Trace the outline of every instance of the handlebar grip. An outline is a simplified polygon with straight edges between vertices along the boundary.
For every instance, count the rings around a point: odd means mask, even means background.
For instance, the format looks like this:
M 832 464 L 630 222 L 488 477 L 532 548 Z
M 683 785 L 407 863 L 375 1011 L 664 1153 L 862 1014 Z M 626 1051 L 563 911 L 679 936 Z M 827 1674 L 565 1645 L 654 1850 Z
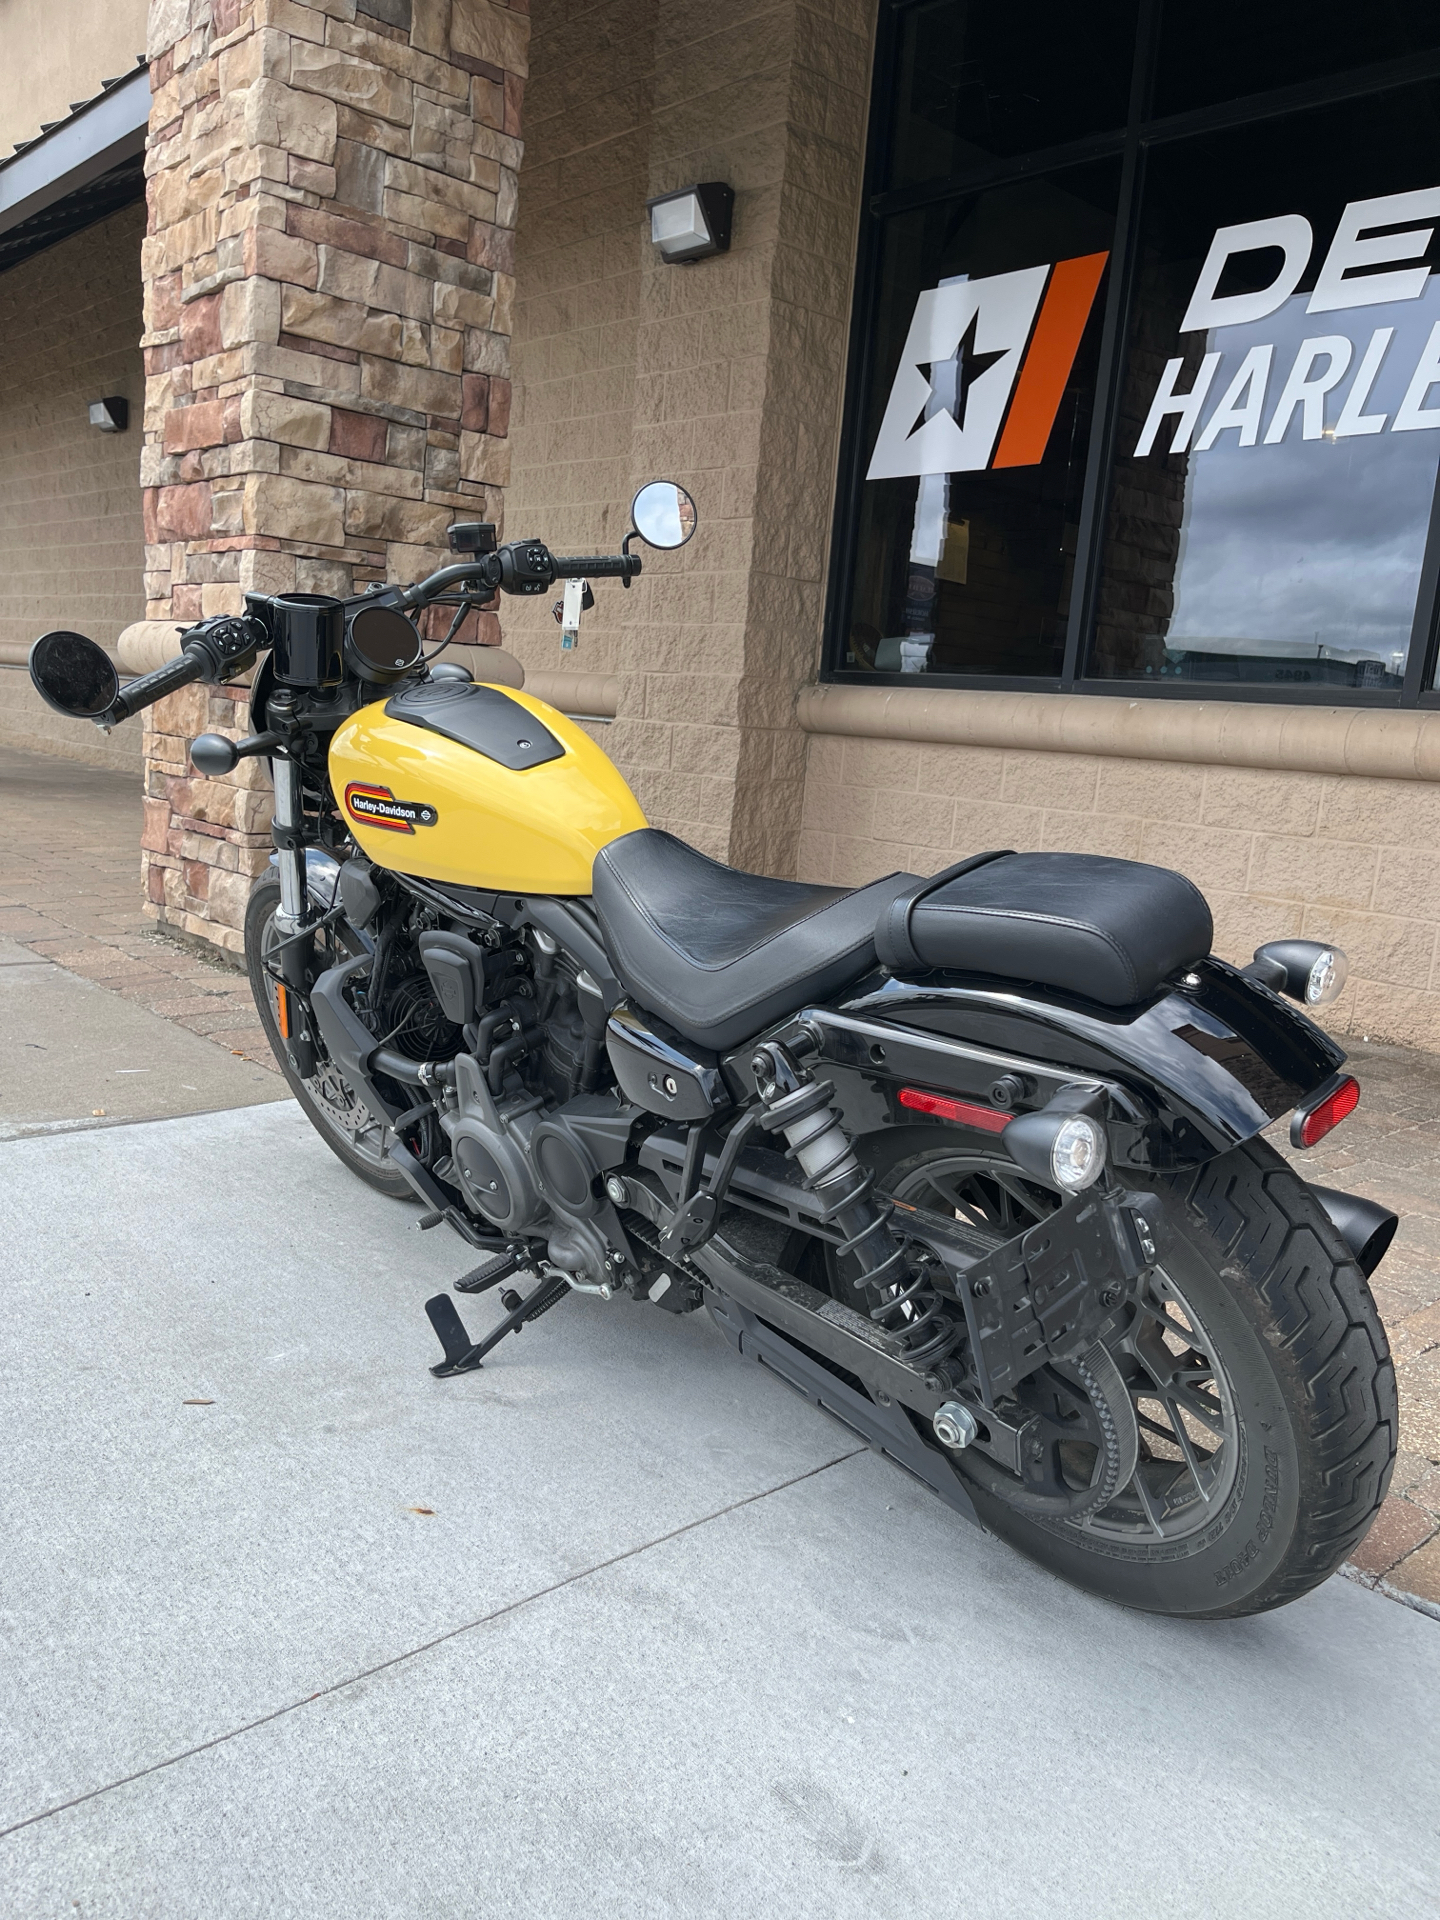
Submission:
M 641 572 L 641 557 L 637 555 L 605 555 L 573 557 L 551 556 L 556 579 L 577 577 L 630 579 Z
M 210 664 L 200 650 L 188 650 L 158 669 L 129 683 L 120 693 L 111 711 L 115 721 L 121 721 L 171 693 L 204 677 L 210 669 Z

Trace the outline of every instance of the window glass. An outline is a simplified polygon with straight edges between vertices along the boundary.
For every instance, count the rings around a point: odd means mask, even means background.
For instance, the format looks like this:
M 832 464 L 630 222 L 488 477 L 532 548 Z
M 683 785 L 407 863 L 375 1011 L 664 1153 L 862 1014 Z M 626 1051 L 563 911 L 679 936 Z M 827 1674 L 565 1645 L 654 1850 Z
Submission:
M 1362 7 L 1349 0 L 1211 0 L 1202 7 L 1191 0 L 1165 0 L 1151 113 L 1162 116 L 1330 75 L 1440 45 L 1440 11 L 1431 0 L 1366 0 Z
M 888 183 L 893 187 L 948 175 L 977 162 L 1053 146 L 1094 132 L 1123 128 L 1127 116 L 1136 16 L 1136 0 L 1091 0 L 1085 7 L 1047 8 L 1040 23 L 1032 6 L 996 6 L 993 0 L 933 0 L 907 10 L 899 27 Z
M 1440 452 L 1440 281 L 1428 269 L 1440 262 L 1440 88 L 1423 86 L 1153 150 L 1147 167 L 1132 315 L 1089 673 L 1109 677 L 1397 690 L 1402 684 Z
M 879 672 L 1056 676 L 1060 672 L 1092 411 L 1105 274 L 1112 241 L 1119 165 L 1106 161 L 896 216 L 886 224 L 860 433 L 864 466 L 844 665 Z

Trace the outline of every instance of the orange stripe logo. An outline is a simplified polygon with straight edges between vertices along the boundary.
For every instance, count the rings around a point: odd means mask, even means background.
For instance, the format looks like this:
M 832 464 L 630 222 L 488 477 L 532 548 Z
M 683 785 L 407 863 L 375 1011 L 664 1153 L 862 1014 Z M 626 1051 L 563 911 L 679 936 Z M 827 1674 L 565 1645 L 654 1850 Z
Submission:
M 388 787 L 351 782 L 344 790 L 344 807 L 356 824 L 413 835 L 416 826 L 433 826 L 438 820 L 438 811 L 429 803 L 397 799 Z
M 869 480 L 1037 465 L 1043 458 L 1109 255 L 1103 252 L 980 279 L 957 278 L 920 294 L 867 474 Z
M 1058 262 L 1054 269 L 1018 379 L 1006 422 L 992 465 L 1001 468 L 1039 464 L 1043 456 L 1108 256 L 1105 252 Z

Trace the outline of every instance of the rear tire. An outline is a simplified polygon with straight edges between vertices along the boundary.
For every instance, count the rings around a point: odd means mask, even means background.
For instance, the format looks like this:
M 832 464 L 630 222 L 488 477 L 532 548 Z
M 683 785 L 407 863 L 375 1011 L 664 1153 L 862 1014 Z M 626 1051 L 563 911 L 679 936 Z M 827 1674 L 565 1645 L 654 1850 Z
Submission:
M 1328 1218 L 1303 1182 L 1267 1143 L 1254 1139 L 1220 1158 L 1164 1184 L 1174 1247 L 1164 1264 L 1211 1333 L 1234 1393 L 1239 1442 L 1236 1477 L 1223 1510 L 1201 1534 L 1170 1547 L 1123 1549 L 1081 1525 L 1036 1524 L 976 1490 L 985 1523 L 1064 1577 L 1132 1607 L 1196 1618 L 1224 1618 L 1263 1612 L 1294 1600 L 1323 1582 L 1357 1547 L 1379 1510 L 1393 1471 L 1398 1427 L 1395 1378 L 1386 1337 L 1367 1284 Z
M 1170 1527 L 1166 1499 L 1147 1507 L 1139 1484 L 1148 1448 L 1150 1485 L 1165 1485 L 1167 1464 L 1181 1449 L 1147 1440 L 1135 1480 L 1104 1510 L 1077 1520 L 1031 1517 L 1005 1501 L 1006 1474 L 978 1453 L 954 1455 L 984 1525 L 1071 1583 L 1136 1609 L 1195 1619 L 1243 1616 L 1286 1604 L 1320 1584 L 1354 1552 L 1379 1511 L 1393 1471 L 1398 1428 L 1395 1378 L 1386 1337 L 1366 1280 L 1310 1189 L 1269 1144 L 1256 1138 L 1197 1169 L 1146 1180 L 1165 1202 L 1166 1245 L 1148 1281 L 1150 1351 L 1162 1360 L 1152 1376 L 1116 1346 L 1142 1424 L 1168 1364 L 1212 1383 L 1191 1397 L 1210 1409 L 1218 1442 L 1187 1417 L 1196 1465 L 1190 1487 L 1182 1485 L 1186 1468 L 1172 1469 L 1176 1491 L 1191 1495 L 1190 1513 Z M 924 1205 L 946 1204 L 919 1188 L 942 1165 L 990 1159 L 1024 1198 L 1009 1159 L 959 1137 L 943 1146 L 934 1138 L 917 1154 L 913 1134 L 907 1145 L 876 1142 L 880 1185 Z M 1007 1238 L 1025 1223 L 1008 1219 L 995 1238 Z M 1179 1324 L 1156 1317 L 1166 1299 Z M 1137 1309 L 1131 1332 L 1146 1325 Z M 1155 1343 L 1164 1326 L 1169 1350 Z
M 322 1061 L 316 1075 L 308 1081 L 297 1075 L 279 1028 L 273 980 L 263 958 L 275 942 L 273 922 L 280 903 L 279 880 L 265 874 L 255 884 L 248 904 L 244 931 L 247 968 L 257 1012 L 275 1058 L 295 1098 L 327 1146 L 349 1170 L 378 1191 L 398 1200 L 415 1199 L 406 1180 L 383 1157 L 391 1136 L 388 1129 L 378 1124 L 360 1099 L 329 1063 Z

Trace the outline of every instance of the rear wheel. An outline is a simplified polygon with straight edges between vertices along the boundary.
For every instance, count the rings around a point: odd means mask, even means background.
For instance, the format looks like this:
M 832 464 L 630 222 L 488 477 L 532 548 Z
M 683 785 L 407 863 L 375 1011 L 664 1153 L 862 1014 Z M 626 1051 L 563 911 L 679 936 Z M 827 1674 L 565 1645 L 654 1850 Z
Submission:
M 1145 1610 L 1200 1618 L 1260 1612 L 1294 1599 L 1322 1581 L 1356 1548 L 1379 1508 L 1393 1467 L 1397 1428 L 1395 1383 L 1386 1338 L 1366 1282 L 1309 1189 L 1268 1144 L 1255 1139 L 1200 1168 L 1151 1182 L 1166 1204 L 1164 1262 L 1148 1270 L 1131 1290 L 1122 1335 L 1109 1346 L 1136 1413 L 1141 1443 L 1135 1472 L 1102 1508 L 1078 1518 L 1042 1517 L 1025 1510 L 1021 1482 L 976 1447 L 955 1457 L 985 1525 L 1077 1585 Z M 915 1146 L 913 1136 L 879 1166 L 881 1184 L 899 1199 L 954 1214 L 1004 1241 L 1054 1209 L 1058 1199 L 984 1145 Z M 1097 1410 L 1077 1372 L 1052 1365 L 1023 1383 L 1019 1398 L 1041 1421 L 1044 1481 L 1058 1500 L 1091 1484 L 1100 1442 Z M 836 1272 L 833 1290 L 859 1306 L 852 1287 Z
M 315 1074 L 303 1079 L 294 1068 L 279 1027 L 275 971 L 271 956 L 280 939 L 274 923 L 281 899 L 278 880 L 266 875 L 252 889 L 245 924 L 245 950 L 250 982 L 259 1018 L 278 1064 L 295 1097 L 326 1144 L 351 1171 L 381 1192 L 399 1199 L 412 1199 L 411 1189 L 385 1156 L 394 1135 L 326 1058 L 319 1058 Z M 328 934 L 321 934 L 316 943 L 324 966 L 342 957 L 327 950 Z

